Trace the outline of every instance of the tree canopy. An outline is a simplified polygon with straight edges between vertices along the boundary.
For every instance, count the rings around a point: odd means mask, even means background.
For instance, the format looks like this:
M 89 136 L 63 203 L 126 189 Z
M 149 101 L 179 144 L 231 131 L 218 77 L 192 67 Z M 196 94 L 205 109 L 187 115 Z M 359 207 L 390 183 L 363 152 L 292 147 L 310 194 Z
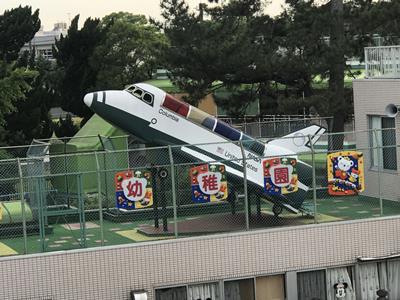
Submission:
M 263 114 L 300 113 L 304 110 L 315 111 L 322 116 L 335 116 L 330 131 L 343 131 L 343 123 L 352 113 L 352 101 L 351 90 L 344 88 L 344 75 L 354 73 L 346 64 L 346 60 L 353 57 L 363 58 L 363 47 L 372 45 L 378 35 L 381 45 L 397 44 L 399 40 L 400 1 L 344 0 L 317 1 L 313 0 L 286 0 L 285 11 L 273 18 L 265 14 L 266 0 L 252 0 L 208 1 L 214 4 L 201 3 L 197 10 L 190 10 L 185 0 L 163 0 L 161 4 L 163 22 L 148 21 L 146 17 L 125 12 L 112 13 L 101 20 L 88 18 L 79 29 L 79 15 L 74 18 L 66 36 L 62 36 L 56 43 L 54 53 L 57 64 L 53 65 L 38 58 L 25 57 L 19 53 L 22 46 L 32 38 L 40 26 L 39 12 L 27 7 L 20 7 L 4 12 L 0 19 L 0 139 L 17 142 L 36 137 L 48 136 L 51 132 L 47 112 L 52 105 L 60 102 L 62 109 L 87 119 L 93 114 L 82 102 L 85 93 L 100 89 L 120 89 L 130 83 L 144 81 L 151 78 L 157 68 L 167 69 L 174 84 L 189 95 L 186 100 L 196 105 L 207 93 L 214 93 L 217 104 L 238 117 L 252 101 L 258 100 Z M 317 81 L 325 84 L 316 88 Z M 70 119 L 64 127 L 72 124 Z
M 79 14 L 72 20 L 66 36 L 62 36 L 57 42 L 53 51 L 58 65 L 61 68 L 62 74 L 59 85 L 59 90 L 61 97 L 61 107 L 65 110 L 87 119 L 93 114 L 89 108 L 85 106 L 82 100 L 84 96 L 87 92 L 93 91 L 96 85 L 97 71 L 89 62 L 96 46 L 103 42 L 104 32 L 99 25 L 100 20 L 88 18 L 81 29 L 78 29 Z
M 276 62 L 273 58 L 277 50 L 276 36 L 280 29 L 269 16 L 260 14 L 262 4 L 260 0 L 234 1 L 215 7 L 202 6 L 202 10 L 210 17 L 203 19 L 203 11 L 198 15 L 189 11 L 187 4 L 184 0 L 164 0 L 161 5 L 165 22 L 161 25 L 170 43 L 169 47 L 165 52 L 165 59 L 166 65 L 172 76 L 173 82 L 190 94 L 189 101 L 196 103 L 206 94 L 222 86 L 229 88 L 245 83 L 250 84 L 264 82 L 272 79 L 273 75 L 271 66 Z
M 160 64 L 160 56 L 166 45 L 166 41 L 164 37 L 155 26 L 150 24 L 144 16 L 140 15 L 135 15 L 125 12 L 113 13 L 103 18 L 100 24 L 101 28 L 106 31 L 103 42 L 97 46 L 91 58 L 90 57 L 92 68 L 97 69 L 96 87 L 100 89 L 121 89 L 128 84 L 143 81 L 151 78 L 155 70 Z
M 22 46 L 33 38 L 35 34 L 40 28 L 39 10 L 36 10 L 33 14 L 31 7 L 27 6 L 24 7 L 20 6 L 10 10 L 6 10 L 3 15 L 0 15 L 0 59 L 8 63 L 9 63 L 17 59 Z
M 23 56 L 17 63 L 23 67 L 27 67 L 36 72 L 37 76 L 31 82 L 29 91 L 26 92 L 26 101 L 17 101 L 14 111 L 6 116 L 6 130 L 5 139 L 7 143 L 12 145 L 25 144 L 29 144 L 35 138 L 50 138 L 53 132 L 53 124 L 48 111 L 59 101 L 59 96 L 56 90 L 56 80 L 58 73 L 56 66 L 49 61 L 41 57 L 36 58 L 32 57 L 25 61 Z
M 38 10 L 33 13 L 30 7 L 20 7 L 14 9 L 5 11 L 3 15 L 0 15 L 0 109 L 0 143 L 6 143 L 8 133 L 6 116 L 9 114 L 17 111 L 20 104 L 25 101 L 27 94 L 31 89 L 31 84 L 37 75 L 35 71 L 26 66 L 21 66 L 16 63 L 21 47 L 32 38 L 40 26 L 40 21 L 38 17 Z
M 201 5 L 199 13 L 191 11 L 184 0 L 166 0 L 161 3 L 164 21 L 161 25 L 170 43 L 165 53 L 165 61 L 174 83 L 189 93 L 189 101 L 195 103 L 206 94 L 220 88 L 229 89 L 233 93 L 230 99 L 217 100 L 221 104 L 237 112 L 255 98 L 259 100 L 264 113 L 298 113 L 305 108 L 317 110 L 320 115 L 335 117 L 330 130 L 337 132 L 343 131 L 346 118 L 352 114 L 351 93 L 344 90 L 344 80 L 346 59 L 356 56 L 362 58 L 362 47 L 372 40 L 371 36 L 386 27 L 384 20 L 376 18 L 382 22 L 380 26 L 367 25 L 368 32 L 361 25 L 375 14 L 381 17 L 388 4 L 384 2 L 375 4 L 370 1 L 357 0 L 347 2 L 344 6 L 342 0 L 331 0 L 323 3 L 311 0 L 287 0 L 285 11 L 273 19 L 263 13 L 263 1 L 255 0 L 238 1 L 233 0 L 214 6 Z M 327 89 L 314 89 L 315 80 L 328 80 Z M 385 31 L 385 35 L 396 36 Z

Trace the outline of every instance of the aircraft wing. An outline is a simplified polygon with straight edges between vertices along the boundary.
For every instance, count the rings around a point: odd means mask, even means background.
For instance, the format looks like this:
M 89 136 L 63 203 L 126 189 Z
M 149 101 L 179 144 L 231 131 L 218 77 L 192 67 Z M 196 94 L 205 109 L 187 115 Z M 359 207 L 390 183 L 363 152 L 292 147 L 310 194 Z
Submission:
M 313 125 L 308 127 L 277 139 L 274 139 L 266 144 L 275 145 L 284 148 L 288 149 L 296 153 L 298 153 L 310 151 L 311 146 L 310 143 L 315 144 L 321 136 L 326 130 L 325 128 L 317 125 Z

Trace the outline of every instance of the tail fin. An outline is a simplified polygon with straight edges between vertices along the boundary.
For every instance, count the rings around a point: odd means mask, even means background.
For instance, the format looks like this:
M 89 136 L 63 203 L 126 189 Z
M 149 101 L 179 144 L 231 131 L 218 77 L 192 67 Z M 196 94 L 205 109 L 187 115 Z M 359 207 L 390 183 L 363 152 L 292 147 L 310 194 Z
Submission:
M 289 134 L 281 138 L 275 139 L 267 143 L 269 144 L 279 146 L 290 150 L 296 153 L 306 152 L 310 150 L 311 146 L 310 143 L 315 144 L 321 136 L 326 130 L 325 128 L 317 125 L 313 125 L 298 131 Z

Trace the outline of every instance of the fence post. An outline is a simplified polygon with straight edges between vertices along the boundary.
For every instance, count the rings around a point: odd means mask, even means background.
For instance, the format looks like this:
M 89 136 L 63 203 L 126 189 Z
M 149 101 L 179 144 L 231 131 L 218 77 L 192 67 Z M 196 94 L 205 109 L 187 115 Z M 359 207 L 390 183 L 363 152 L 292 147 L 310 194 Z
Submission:
M 41 247 L 41 251 L 44 252 L 46 251 L 46 244 L 45 235 L 46 237 L 45 228 L 45 207 L 46 205 L 45 200 L 43 196 L 43 189 L 42 182 L 43 178 L 41 177 L 37 177 L 36 180 L 37 184 L 36 188 L 37 192 L 37 202 L 38 208 L 39 228 Z
M 80 243 L 81 247 L 85 247 L 86 249 L 86 230 L 85 211 L 83 195 L 83 189 L 82 174 L 80 173 L 78 174 L 77 175 L 77 182 L 78 202 L 79 215 L 80 227 Z
M 383 201 L 381 189 L 381 179 L 382 167 L 382 163 L 383 163 L 381 158 L 383 158 L 383 154 L 381 155 L 380 151 L 383 151 L 383 144 L 381 148 L 380 147 L 380 143 L 379 141 L 377 129 L 374 129 L 373 131 L 377 146 L 376 148 L 378 160 L 377 162 L 378 164 L 378 191 L 379 199 L 380 211 L 380 215 L 383 216 Z
M 314 217 L 314 223 L 318 223 L 318 219 L 317 202 L 316 180 L 316 174 L 315 155 L 315 151 L 314 146 L 312 142 L 312 139 L 310 135 L 308 135 L 309 142 L 311 151 L 312 159 L 312 181 L 313 197 Z
M 240 141 L 240 146 L 242 154 L 243 172 L 244 193 L 244 198 L 245 214 L 246 230 L 249 230 L 249 212 L 250 214 L 249 207 L 249 202 L 247 184 L 247 177 L 246 158 L 244 149 L 242 141 L 241 143 Z
M 174 221 L 174 230 L 175 238 L 178 238 L 178 233 L 177 214 L 177 203 L 176 194 L 175 175 L 175 169 L 173 157 L 172 149 L 170 145 L 169 144 L 168 149 L 170 162 L 171 168 L 171 180 L 172 188 L 171 186 L 172 193 Z
M 366 78 L 370 77 L 369 76 L 368 71 L 369 59 L 369 55 L 368 55 L 369 53 L 367 48 L 364 48 L 364 52 L 365 64 L 365 70 Z
M 21 158 L 17 158 L 18 169 L 19 175 L 20 195 L 21 201 L 22 223 L 23 230 L 24 248 L 24 254 L 26 254 L 28 253 L 27 248 L 27 232 L 26 223 L 25 204 L 24 190 L 23 177 L 22 169 L 20 159 Z
M 103 212 L 102 200 L 101 181 L 101 171 L 100 164 L 98 158 L 98 154 L 96 150 L 95 155 L 96 163 L 97 179 L 98 197 L 99 217 L 100 232 L 101 240 L 101 246 L 104 246 L 104 233 L 103 216 L 102 212 Z

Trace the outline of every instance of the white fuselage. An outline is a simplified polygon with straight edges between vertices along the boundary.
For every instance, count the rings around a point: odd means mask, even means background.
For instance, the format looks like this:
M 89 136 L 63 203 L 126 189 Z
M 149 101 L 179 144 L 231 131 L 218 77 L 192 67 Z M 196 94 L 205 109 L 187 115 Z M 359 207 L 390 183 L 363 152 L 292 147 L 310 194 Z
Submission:
M 172 111 L 162 105 L 167 94 L 162 90 L 148 84 L 140 83 L 134 86 L 145 91 L 154 96 L 152 105 L 143 101 L 126 90 L 120 91 L 109 91 L 96 93 L 99 94 L 91 100 L 91 94 L 85 96 L 85 102 L 88 106 L 93 107 L 92 101 L 96 101 L 100 104 L 122 111 L 146 122 L 148 127 L 172 139 L 180 141 L 180 144 L 195 145 L 195 147 L 180 146 L 180 150 L 193 157 L 201 161 L 207 162 L 229 160 L 231 165 L 239 166 L 236 168 L 227 166 L 227 172 L 237 176 L 243 177 L 242 149 L 239 145 L 239 141 L 232 141 L 209 129 L 202 126 L 186 117 Z M 264 182 L 262 161 L 262 157 L 290 156 L 295 157 L 296 153 L 288 149 L 275 145 L 267 144 L 262 154 L 257 154 L 244 148 L 244 153 L 246 164 L 246 170 L 247 180 L 258 185 L 263 188 Z M 143 128 L 138 127 L 137 129 L 125 130 L 146 140 L 146 136 L 143 136 Z M 99 115 L 114 124 L 118 123 L 108 117 L 104 113 Z M 300 188 L 307 190 L 307 187 L 300 183 Z M 241 140 L 245 134 L 240 133 Z M 153 130 L 148 130 L 150 135 Z M 189 110 L 194 109 L 190 105 Z

